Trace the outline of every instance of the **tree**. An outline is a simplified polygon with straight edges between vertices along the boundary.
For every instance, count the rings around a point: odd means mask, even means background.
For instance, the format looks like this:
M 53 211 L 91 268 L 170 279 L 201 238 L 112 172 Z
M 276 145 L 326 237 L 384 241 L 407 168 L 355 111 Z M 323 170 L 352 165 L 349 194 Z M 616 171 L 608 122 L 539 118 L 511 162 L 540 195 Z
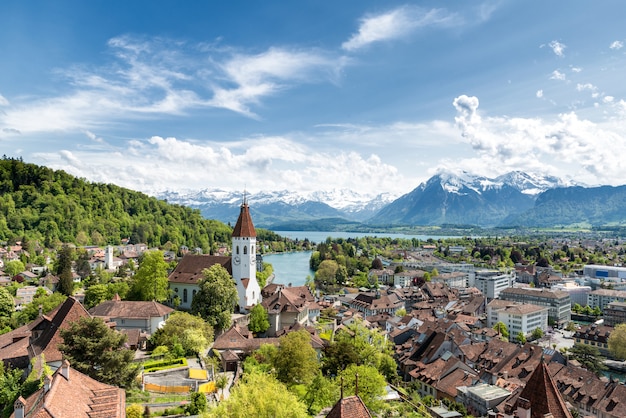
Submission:
M 313 416 L 316 416 L 324 407 L 331 406 L 339 399 L 339 388 L 336 383 L 336 382 L 318 373 L 312 381 L 307 387 L 303 400 L 306 404 L 308 413 Z
M 59 252 L 57 268 L 57 274 L 59 278 L 58 288 L 59 292 L 67 296 L 73 295 L 74 288 L 72 268 L 73 249 L 66 245 L 65 244 Z
M 574 346 L 568 349 L 571 358 L 577 361 L 585 368 L 597 374 L 598 374 L 607 367 L 603 364 L 604 359 L 601 355 L 597 347 L 575 342 Z
M 335 374 L 352 364 L 373 366 L 390 380 L 394 379 L 397 375 L 396 371 L 397 367 L 396 363 L 392 356 L 393 352 L 389 341 L 378 329 L 369 329 L 361 322 L 357 321 L 347 327 L 347 331 L 341 331 L 336 334 L 334 343 L 325 349 L 325 356 L 323 360 L 323 368 L 325 373 Z
M 126 347 L 127 336 L 109 328 L 101 318 L 83 318 L 71 323 L 68 328 L 59 330 L 63 341 L 58 347 L 74 368 L 101 382 L 122 387 L 130 387 L 138 372 L 138 367 L 132 363 L 134 352 Z
M 312 348 L 310 334 L 305 330 L 291 332 L 281 337 L 277 353 L 273 360 L 274 365 L 278 379 L 289 386 L 295 384 L 308 384 L 319 371 L 319 365 L 316 351 Z
M 8 416 L 13 410 L 13 404 L 20 394 L 21 386 L 22 370 L 18 369 L 13 369 L 5 366 L 4 362 L 0 361 L 0 411 L 4 411 L 4 416 Z
M 250 314 L 248 328 L 251 332 L 255 334 L 264 332 L 268 330 L 270 326 L 269 320 L 269 316 L 267 312 L 263 306 L 258 304 L 251 309 Z
M 375 367 L 363 365 L 359 366 L 355 365 L 351 365 L 338 374 L 337 381 L 339 385 L 343 380 L 344 396 L 354 395 L 357 383 L 355 379 L 358 379 L 358 394 L 369 409 L 375 412 L 381 409 L 383 404 L 380 398 L 385 392 L 386 381 L 383 375 L 379 373 Z
M 320 284 L 323 288 L 336 285 L 337 273 L 339 266 L 335 260 L 325 260 L 320 263 L 318 268 L 315 274 L 315 279 L 316 283 Z
M 527 341 L 525 334 L 521 331 L 520 330 L 516 336 L 517 341 L 522 344 L 525 344 Z
M 231 390 L 230 397 L 204 415 L 209 418 L 228 417 L 270 417 L 293 418 L 308 418 L 305 405 L 291 392 L 271 375 L 259 373 L 246 373 L 236 386 Z
M 3 287 L 0 287 L 0 318 L 5 317 L 10 317 L 15 309 L 15 303 L 13 297 L 8 290 Z
M 227 376 L 223 374 L 221 374 L 215 378 L 215 383 L 216 389 L 220 390 L 220 401 L 223 397 L 223 392 L 224 390 L 227 386 L 229 381 Z
M 173 351 L 175 343 L 181 344 L 185 355 L 194 355 L 203 352 L 210 345 L 213 340 L 214 332 L 213 327 L 200 317 L 184 312 L 174 312 L 167 320 L 164 326 L 157 330 L 153 335 L 151 339 L 152 346 L 163 346 L 168 347 L 169 351 Z
M 162 251 L 151 251 L 144 253 L 138 269 L 134 276 L 131 291 L 133 298 L 144 301 L 155 300 L 159 302 L 166 301 L 169 295 L 168 284 L 168 265 L 164 260 Z
M 509 336 L 509 334 L 507 326 L 502 322 L 497 322 L 493 327 L 493 329 L 497 331 L 503 338 L 508 338 Z
M 13 260 L 6 262 L 4 268 L 3 267 L 4 272 L 8 274 L 11 278 L 18 274 L 24 271 L 25 271 L 25 267 L 24 263 L 18 260 Z
M 208 403 L 206 397 L 203 393 L 193 392 L 190 396 L 190 402 L 185 408 L 185 412 L 190 415 L 197 415 L 206 411 L 208 406 Z
M 621 360 L 626 359 L 626 323 L 620 323 L 622 324 L 617 324 L 611 333 L 608 339 L 608 346 L 611 353 L 616 359 Z
M 96 284 L 89 287 L 85 290 L 84 305 L 87 310 L 109 299 L 108 285 L 104 284 Z
M 544 333 L 542 329 L 538 327 L 532 331 L 531 337 L 533 340 L 537 340 L 543 337 L 544 335 Z
M 193 299 L 191 305 L 192 313 L 198 314 L 208 322 L 216 329 L 223 330 L 229 327 L 231 322 L 231 317 L 238 299 L 238 295 L 236 285 L 227 270 L 219 264 L 215 264 L 202 272 L 204 276 L 199 282 L 199 290 Z

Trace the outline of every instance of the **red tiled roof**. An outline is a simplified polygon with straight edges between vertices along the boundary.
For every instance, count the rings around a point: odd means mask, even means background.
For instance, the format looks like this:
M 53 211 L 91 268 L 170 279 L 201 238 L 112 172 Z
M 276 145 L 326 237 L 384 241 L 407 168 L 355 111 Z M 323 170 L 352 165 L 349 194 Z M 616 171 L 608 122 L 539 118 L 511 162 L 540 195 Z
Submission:
M 244 202 L 241 206 L 240 214 L 236 224 L 233 230 L 232 237 L 256 237 L 256 233 L 250 214 L 248 204 Z
M 354 395 L 339 400 L 333 407 L 327 416 L 327 418 L 372 418 L 372 416 L 359 396 Z
M 168 279 L 170 283 L 192 284 L 197 284 L 199 280 L 203 278 L 203 270 L 210 267 L 215 264 L 221 264 L 232 276 L 231 256 L 225 256 L 201 255 L 186 254 L 178 264 L 172 273 L 169 275 Z
M 90 418 L 105 417 L 110 418 L 125 417 L 125 392 L 121 389 L 107 384 L 101 383 L 71 368 L 66 360 L 63 365 L 51 376 L 49 389 L 41 388 L 26 399 L 20 397 L 20 401 L 24 404 L 24 416 L 41 418 L 46 417 L 63 417 Z M 62 373 L 67 370 L 67 379 Z M 12 413 L 11 417 L 16 416 Z
M 544 361 L 542 360 L 537 368 L 533 373 L 520 394 L 515 406 L 519 406 L 526 407 L 525 403 L 530 405 L 531 413 L 531 418 L 542 418 L 548 414 L 552 414 L 553 418 L 572 418 L 570 413 L 554 382 Z
M 132 301 L 110 300 L 102 303 L 90 309 L 89 312 L 93 317 L 112 318 L 145 319 L 163 317 L 175 310 L 155 301 Z

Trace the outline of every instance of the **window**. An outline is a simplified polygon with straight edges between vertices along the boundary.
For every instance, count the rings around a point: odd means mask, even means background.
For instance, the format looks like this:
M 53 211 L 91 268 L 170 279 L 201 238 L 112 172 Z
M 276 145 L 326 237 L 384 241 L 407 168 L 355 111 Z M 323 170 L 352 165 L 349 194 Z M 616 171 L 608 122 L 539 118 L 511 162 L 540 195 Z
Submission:
M 244 246 L 243 249 L 243 254 L 246 255 L 247 253 L 247 246 Z
M 236 254 L 239 254 L 239 246 L 237 246 L 236 249 Z
M 184 289 L 183 292 L 183 303 L 187 303 L 188 299 L 188 293 L 187 289 Z
M 192 301 L 195 296 L 197 292 L 197 290 L 193 290 L 192 293 Z

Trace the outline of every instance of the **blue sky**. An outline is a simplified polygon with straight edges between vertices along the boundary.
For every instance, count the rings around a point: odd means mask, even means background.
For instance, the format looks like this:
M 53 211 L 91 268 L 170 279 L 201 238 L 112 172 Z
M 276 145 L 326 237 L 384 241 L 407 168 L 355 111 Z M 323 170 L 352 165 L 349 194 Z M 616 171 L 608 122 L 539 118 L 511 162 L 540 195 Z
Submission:
M 626 183 L 626 47 L 626 4 L 622 1 L 466 1 L 296 1 L 230 2 L 187 1 L 6 1 L 0 2 L 0 144 L 4 154 L 65 171 L 88 180 L 111 183 L 150 193 L 166 190 L 211 189 L 262 191 L 285 190 L 305 192 L 346 188 L 364 194 L 407 193 L 439 170 L 467 171 L 492 177 L 513 170 L 550 174 L 589 185 Z

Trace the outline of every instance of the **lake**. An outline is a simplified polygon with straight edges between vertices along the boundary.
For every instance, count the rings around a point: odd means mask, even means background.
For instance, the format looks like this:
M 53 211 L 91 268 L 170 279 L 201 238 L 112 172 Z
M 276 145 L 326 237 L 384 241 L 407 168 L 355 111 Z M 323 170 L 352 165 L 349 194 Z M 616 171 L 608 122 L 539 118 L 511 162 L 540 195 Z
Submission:
M 290 283 L 294 286 L 299 286 L 304 285 L 308 275 L 314 276 L 314 272 L 309 269 L 309 262 L 312 251 L 302 251 L 263 255 L 263 261 L 272 264 L 275 276 L 274 283 L 278 283 L 286 285 Z M 404 239 L 409 239 L 416 238 L 424 242 L 429 239 L 450 238 L 443 236 L 411 235 L 398 233 L 368 233 L 346 232 L 322 231 L 273 231 L 284 237 L 301 240 L 307 239 L 312 242 L 317 243 L 324 242 L 328 237 L 335 238 L 359 238 L 367 236 L 386 237 Z
M 277 230 L 272 232 L 291 239 L 304 240 L 305 238 L 312 242 L 317 243 L 324 242 L 328 237 L 335 238 L 359 238 L 368 236 L 371 237 L 385 237 L 401 239 L 411 239 L 416 238 L 422 241 L 425 241 L 429 239 L 437 239 L 454 238 L 454 236 L 414 235 L 399 233 L 387 233 L 383 232 L 375 233 L 349 232 L 325 231 L 279 231 Z

